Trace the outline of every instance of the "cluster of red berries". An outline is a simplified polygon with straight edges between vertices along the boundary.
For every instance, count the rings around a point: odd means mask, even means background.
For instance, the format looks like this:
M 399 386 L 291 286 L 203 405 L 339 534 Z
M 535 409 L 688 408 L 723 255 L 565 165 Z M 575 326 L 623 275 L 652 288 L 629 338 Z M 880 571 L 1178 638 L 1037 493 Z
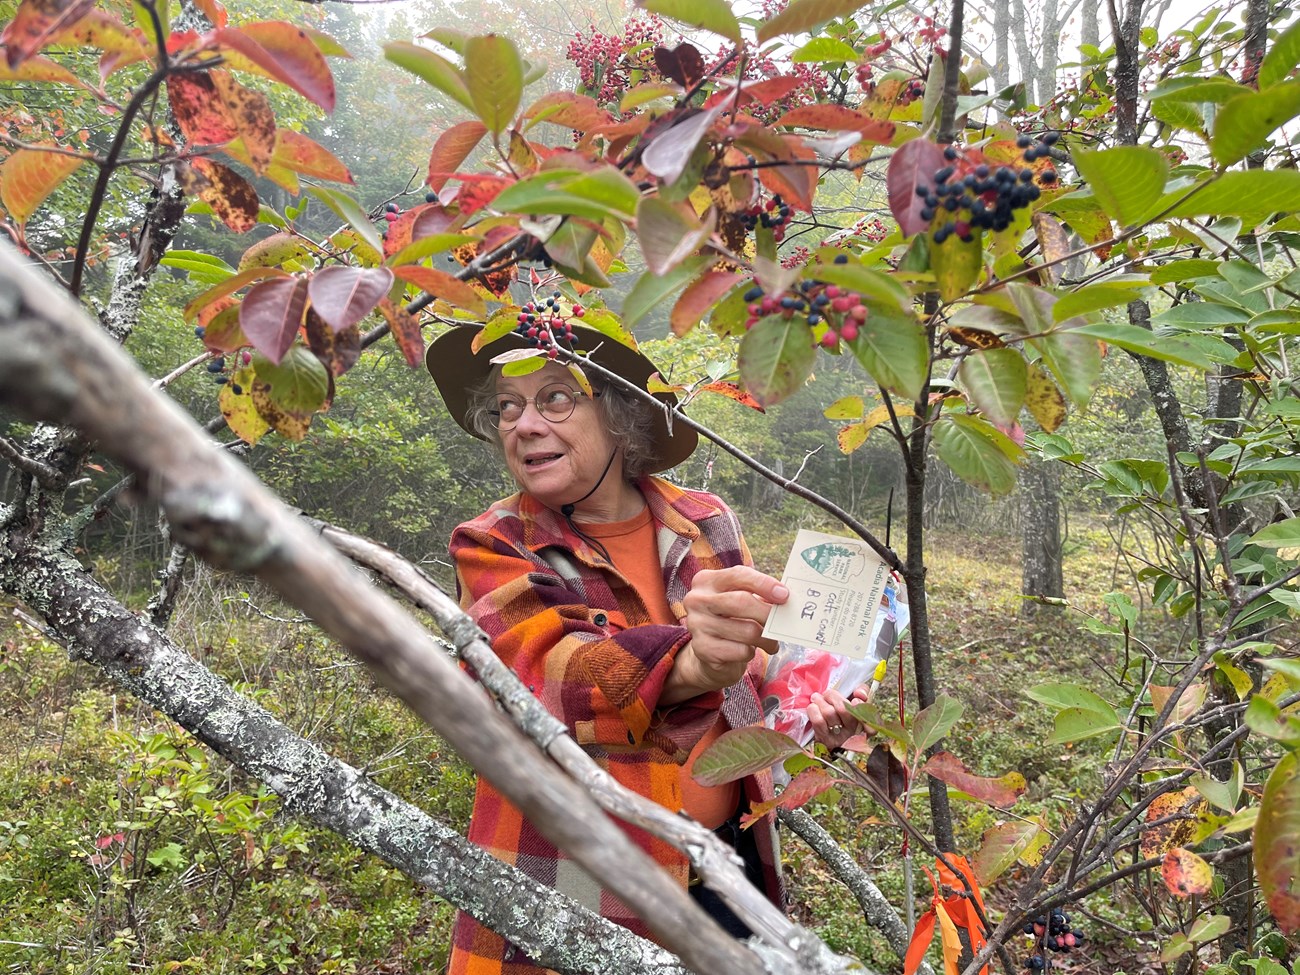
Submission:
M 546 350 L 548 357 L 555 359 L 558 355 L 558 343 L 563 343 L 571 348 L 576 336 L 571 320 L 562 314 L 560 304 L 561 292 L 555 290 L 544 302 L 540 300 L 523 304 L 517 319 L 517 325 L 514 331 L 524 337 L 534 347 Z M 586 311 L 580 304 L 573 304 L 571 313 L 573 318 L 582 318 Z
M 933 184 L 917 186 L 916 193 L 924 202 L 919 216 L 928 223 L 945 210 L 955 218 L 934 230 L 934 243 L 940 244 L 953 234 L 965 242 L 972 240 L 974 229 L 1004 230 L 1009 226 L 1016 210 L 1026 207 L 1042 194 L 1035 181 L 1035 171 L 1030 167 L 1018 168 L 1007 165 L 990 165 L 980 150 L 961 150 L 949 145 L 944 151 L 945 166 L 933 174 Z M 1024 134 L 1016 141 L 1026 163 L 1050 155 L 1050 148 L 1058 139 L 1058 133 L 1048 132 L 1038 141 Z M 1047 185 L 1056 181 L 1055 172 L 1049 169 L 1038 175 L 1039 180 Z
M 1049 916 L 1038 916 L 1031 922 L 1026 922 L 1023 928 L 1024 933 L 1033 937 L 1038 950 L 1026 960 L 1026 967 L 1031 972 L 1043 971 L 1047 966 L 1047 958 L 1042 954 L 1041 947 L 1056 952 L 1067 952 L 1084 942 L 1084 931 L 1071 928 L 1067 915 L 1058 908 L 1052 910 Z
M 878 243 L 884 240 L 890 233 L 889 229 L 879 218 L 873 217 L 859 222 L 853 229 L 853 235 L 863 237 L 871 243 Z
M 663 23 L 656 17 L 630 20 L 621 37 L 600 33 L 593 24 L 586 34 L 579 30 L 566 49 L 566 58 L 578 67 L 580 78 L 580 90 L 602 104 L 617 104 L 632 84 L 632 72 L 655 70 L 653 50 L 663 41 Z
M 801 267 L 807 263 L 811 256 L 811 253 L 808 247 L 802 245 L 798 245 L 791 251 L 780 258 L 780 266 L 786 269 L 793 269 Z
M 862 295 L 849 289 L 814 279 L 799 282 L 795 287 L 777 295 L 767 295 L 761 286 L 756 284 L 744 294 L 748 312 L 745 328 L 750 329 L 762 318 L 779 314 L 789 320 L 797 316 L 803 319 L 810 329 L 825 325 L 825 330 L 818 341 L 826 349 L 836 348 L 841 340 L 852 341 L 857 338 L 862 324 L 868 319 L 869 312 Z M 846 263 L 848 259 L 846 255 L 838 255 L 835 263 Z
M 790 206 L 784 202 L 778 193 L 767 200 L 765 204 L 760 203 L 752 206 L 741 215 L 741 221 L 747 231 L 752 231 L 758 226 L 772 229 L 775 241 L 779 242 L 783 240 L 785 229 L 792 220 L 792 212 Z

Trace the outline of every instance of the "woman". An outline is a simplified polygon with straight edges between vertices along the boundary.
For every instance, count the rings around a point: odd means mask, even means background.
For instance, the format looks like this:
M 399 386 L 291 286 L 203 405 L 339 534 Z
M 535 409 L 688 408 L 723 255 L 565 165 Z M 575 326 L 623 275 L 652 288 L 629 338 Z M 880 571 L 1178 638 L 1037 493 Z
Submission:
M 743 832 L 736 827 L 742 804 L 772 798 L 769 772 L 716 788 L 701 788 L 688 774 L 697 756 L 728 729 L 761 722 L 759 685 L 771 643 L 760 636 L 770 608 L 789 597 L 781 582 L 754 569 L 734 515 L 720 499 L 650 476 L 683 462 L 696 447 L 696 434 L 641 399 L 591 376 L 591 396 L 557 352 L 577 352 L 644 389 L 656 367 L 638 352 L 581 325 L 530 338 L 523 327 L 474 353 L 477 328 L 453 328 L 431 343 L 425 361 L 452 415 L 464 429 L 498 448 L 520 491 L 455 530 L 450 544 L 462 604 L 490 637 L 494 649 L 602 767 L 623 785 L 675 811 L 683 810 L 739 848 L 752 881 L 780 906 L 784 902 L 772 816 Z M 645 937 L 649 929 L 546 840 L 487 783 L 479 779 L 468 838 L 564 894 Z M 456 918 L 450 973 L 522 975 L 544 971 L 496 934 L 462 913 Z M 832 693 L 809 708 L 820 741 L 836 746 L 857 730 L 842 698 Z M 685 886 L 689 878 L 685 854 L 636 828 L 624 826 L 630 837 Z M 703 906 L 738 937 L 749 933 L 709 890 L 691 886 Z M 518 374 L 521 357 L 545 363 L 530 373 Z M 672 394 L 658 394 L 661 403 L 676 404 Z

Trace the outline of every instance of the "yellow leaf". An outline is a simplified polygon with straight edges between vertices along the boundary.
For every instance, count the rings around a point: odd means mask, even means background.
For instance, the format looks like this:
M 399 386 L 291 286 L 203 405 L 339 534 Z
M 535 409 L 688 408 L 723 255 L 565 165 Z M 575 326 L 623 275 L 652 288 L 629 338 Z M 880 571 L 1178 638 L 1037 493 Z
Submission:
M 944 969 L 945 975 L 959 975 L 961 970 L 959 964 L 962 951 L 962 944 L 955 924 L 952 920 L 942 902 L 936 899 L 934 905 L 939 923 L 944 962 Z

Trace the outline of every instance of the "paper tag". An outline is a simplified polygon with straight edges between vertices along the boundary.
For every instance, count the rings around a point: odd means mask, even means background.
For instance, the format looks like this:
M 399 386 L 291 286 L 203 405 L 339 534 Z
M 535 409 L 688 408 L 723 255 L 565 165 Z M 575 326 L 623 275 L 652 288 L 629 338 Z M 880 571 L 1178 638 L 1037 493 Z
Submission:
M 773 608 L 762 636 L 862 660 L 872 653 L 872 632 L 877 610 L 889 575 L 889 568 L 866 543 L 859 539 L 800 529 L 781 580 L 792 592 L 787 603 Z

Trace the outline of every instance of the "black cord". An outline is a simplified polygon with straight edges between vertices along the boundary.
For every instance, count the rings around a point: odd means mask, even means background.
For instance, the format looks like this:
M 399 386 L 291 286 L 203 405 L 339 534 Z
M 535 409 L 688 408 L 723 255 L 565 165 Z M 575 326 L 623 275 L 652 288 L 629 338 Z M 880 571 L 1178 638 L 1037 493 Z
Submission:
M 593 538 L 581 530 L 573 520 L 576 504 L 581 503 L 591 496 L 600 486 L 607 475 L 618 452 L 619 448 L 615 447 L 600 477 L 589 491 L 575 502 L 562 505 L 560 511 L 570 529 L 579 537 L 585 541 L 602 556 L 605 561 L 612 564 L 612 559 L 608 551 L 599 540 Z

